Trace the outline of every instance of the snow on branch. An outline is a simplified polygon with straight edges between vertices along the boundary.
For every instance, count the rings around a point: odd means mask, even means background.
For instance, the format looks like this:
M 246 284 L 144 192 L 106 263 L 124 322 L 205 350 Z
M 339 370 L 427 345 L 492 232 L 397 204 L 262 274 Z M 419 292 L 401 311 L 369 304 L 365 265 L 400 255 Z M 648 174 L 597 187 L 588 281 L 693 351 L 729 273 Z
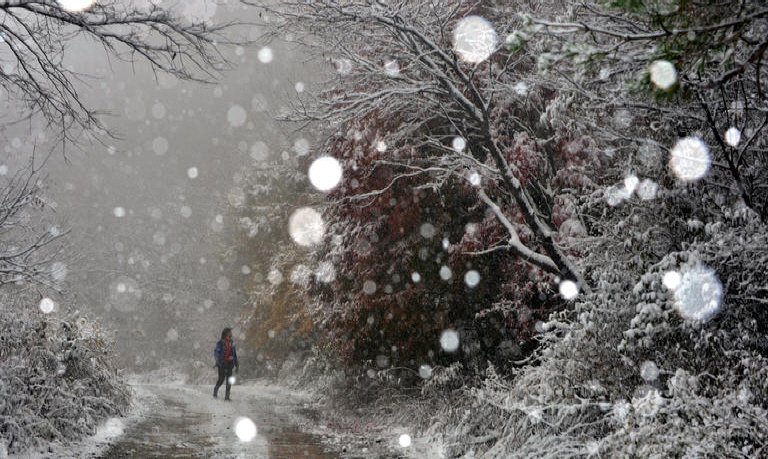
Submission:
M 509 236 L 507 247 L 511 252 L 525 260 L 551 273 L 558 274 L 559 272 L 557 265 L 548 257 L 538 253 L 525 246 L 520 240 L 517 231 L 513 225 L 502 211 L 499 206 L 488 197 L 484 191 L 479 190 L 477 194 L 481 199 L 491 210 L 499 221 L 507 231 Z
M 77 141 L 77 133 L 68 133 L 71 128 L 108 132 L 99 119 L 100 113 L 84 102 L 81 83 L 83 75 L 67 65 L 65 56 L 78 46 L 79 37 L 85 37 L 101 45 L 107 55 L 131 63 L 141 61 L 148 63 L 154 71 L 168 74 L 176 78 L 201 81 L 212 81 L 216 71 L 226 68 L 226 61 L 217 49 L 217 45 L 230 42 L 222 33 L 235 24 L 210 25 L 200 20 L 186 18 L 154 3 L 142 8 L 131 2 L 112 0 L 99 1 L 83 12 L 71 12 L 64 9 L 59 2 L 51 0 L 18 0 L 0 2 L 0 13 L 4 19 L 0 28 L 0 47 L 4 48 L 9 56 L 8 61 L 0 70 L 2 85 L 13 98 L 20 100 L 28 113 L 41 113 L 50 124 L 61 129 L 62 140 Z
M 58 255 L 61 249 L 58 243 L 70 231 L 45 226 L 41 215 L 46 211 L 44 201 L 40 198 L 41 190 L 38 172 L 31 164 L 16 172 L 4 184 L 0 183 L 0 234 L 4 235 L 0 243 L 0 285 L 32 282 L 44 285 L 55 290 L 59 290 L 58 286 L 52 281 L 50 267 L 54 257 Z
M 422 144 L 423 137 L 436 130 L 448 130 L 457 125 L 475 145 L 470 154 L 483 164 L 488 156 L 496 169 L 497 180 L 513 198 L 527 225 L 561 276 L 578 280 L 581 276 L 554 241 L 551 227 L 528 185 L 539 178 L 526 178 L 518 164 L 511 160 L 514 152 L 499 131 L 510 129 L 528 132 L 532 129 L 517 117 L 491 110 L 505 94 L 500 89 L 505 85 L 493 67 L 513 59 L 491 64 L 463 62 L 450 41 L 456 23 L 471 11 L 471 5 L 459 5 L 445 1 L 420 1 L 388 3 L 321 0 L 316 1 L 285 1 L 273 3 L 243 2 L 262 8 L 275 18 L 267 38 L 273 38 L 290 33 L 296 41 L 319 48 L 337 67 L 337 75 L 333 76 L 316 100 L 302 100 L 299 112 L 293 114 L 293 121 L 323 120 L 331 126 L 347 126 L 351 117 L 359 118 L 374 114 L 383 119 L 396 120 L 399 124 L 390 134 L 411 144 Z M 444 154 L 460 162 L 465 153 L 443 149 Z M 443 166 L 433 158 L 434 165 Z M 506 68 L 497 70 L 504 75 Z

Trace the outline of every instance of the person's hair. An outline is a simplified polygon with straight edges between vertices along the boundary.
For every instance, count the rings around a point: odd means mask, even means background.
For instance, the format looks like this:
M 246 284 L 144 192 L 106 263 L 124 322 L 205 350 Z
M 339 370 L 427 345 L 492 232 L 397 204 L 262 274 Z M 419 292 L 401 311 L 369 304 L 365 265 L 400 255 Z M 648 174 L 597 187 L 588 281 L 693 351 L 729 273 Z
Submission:
M 231 333 L 231 328 L 227 327 L 228 328 L 224 328 L 221 334 L 221 339 L 223 340 L 228 332 Z

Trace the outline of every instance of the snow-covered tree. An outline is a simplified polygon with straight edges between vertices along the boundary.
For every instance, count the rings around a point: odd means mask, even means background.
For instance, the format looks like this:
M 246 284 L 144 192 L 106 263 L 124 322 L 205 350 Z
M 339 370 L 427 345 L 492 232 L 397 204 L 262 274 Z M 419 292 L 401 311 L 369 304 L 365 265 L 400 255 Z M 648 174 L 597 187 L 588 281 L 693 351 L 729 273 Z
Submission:
M 65 265 L 54 262 L 61 253 L 60 239 L 68 232 L 52 216 L 55 206 L 44 194 L 45 182 L 33 161 L 16 170 L 9 170 L 9 165 L 2 165 L 4 172 L 0 177 L 0 242 L 0 289 L 10 285 L 25 286 L 32 284 L 43 285 L 59 291 L 59 281 L 66 273 Z
M 250 156 L 254 161 L 250 167 L 244 169 L 234 190 L 235 198 L 230 199 L 230 212 L 237 228 L 236 241 L 228 251 L 234 257 L 236 266 L 241 266 L 244 282 L 242 287 L 248 295 L 246 310 L 240 316 L 240 323 L 259 363 L 268 368 L 275 369 L 290 353 L 306 350 L 311 343 L 310 337 L 316 329 L 306 314 L 307 287 L 311 274 L 308 266 L 310 250 L 296 245 L 291 238 L 287 227 L 291 216 L 297 209 L 317 202 L 317 195 L 310 191 L 306 173 L 308 159 L 303 152 L 284 157 L 276 156 L 265 142 L 258 141 L 252 147 Z
M 560 174 L 579 175 L 579 167 L 566 160 L 557 162 L 548 143 L 557 142 L 552 132 L 535 132 L 535 127 L 520 118 L 518 109 L 529 96 L 521 85 L 516 93 L 518 70 L 528 62 L 519 62 L 514 55 L 499 48 L 499 38 L 513 25 L 501 20 L 512 6 L 457 4 L 453 2 L 420 1 L 403 3 L 365 2 L 330 1 L 280 1 L 276 7 L 263 6 L 274 19 L 275 34 L 289 34 L 312 48 L 321 48 L 337 69 L 336 75 L 316 98 L 302 101 L 288 118 L 298 121 L 319 121 L 343 135 L 350 119 L 372 114 L 394 123 L 379 135 L 385 149 L 429 150 L 428 154 L 400 163 L 404 174 L 425 173 L 432 177 L 436 187 L 448 177 L 468 177 L 475 171 L 483 184 L 497 186 L 504 196 L 489 196 L 485 186 L 477 187 L 477 198 L 486 204 L 506 234 L 492 250 L 505 250 L 548 273 L 583 284 L 580 274 L 557 243 L 551 212 L 556 193 L 552 181 Z M 535 107 L 527 107 L 525 117 L 535 113 Z M 461 148 L 452 144 L 456 137 Z
M 227 26 L 209 24 L 206 17 L 198 15 L 183 16 L 181 12 L 155 2 L 142 0 L 130 1 L 13 0 L 0 2 L 0 9 L 3 20 L 2 35 L 2 66 L 0 83 L 7 95 L 20 109 L 19 120 L 32 115 L 41 115 L 58 135 L 58 141 L 81 142 L 81 132 L 100 133 L 109 132 L 97 107 L 93 107 L 85 94 L 83 81 L 89 74 L 68 64 L 68 57 L 85 46 L 100 45 L 108 56 L 129 62 L 145 62 L 157 73 L 184 79 L 209 80 L 225 61 L 215 47 L 216 41 L 227 42 L 220 32 Z
M 476 198 L 476 189 L 468 180 L 449 178 L 437 190 L 430 176 L 421 172 L 403 173 L 399 163 L 422 153 L 410 149 L 376 148 L 388 123 L 372 116 L 349 122 L 349 131 L 335 138 L 332 155 L 348 165 L 342 183 L 328 195 L 328 206 L 325 215 L 329 222 L 327 241 L 318 251 L 314 263 L 317 269 L 312 295 L 323 300 L 312 304 L 310 310 L 316 323 L 327 331 L 327 340 L 351 362 L 374 361 L 377 356 L 387 356 L 392 364 L 409 365 L 444 363 L 459 356 L 483 363 L 521 355 L 536 321 L 546 316 L 542 311 L 562 307 L 562 302 L 536 269 L 499 251 L 476 256 L 490 243 L 504 238 L 504 231 Z M 453 329 L 461 335 L 462 344 L 457 353 L 441 351 L 440 336 L 446 329 Z M 488 186 L 489 193 L 498 193 L 497 189 Z
M 539 249 L 536 254 L 556 259 L 535 232 L 506 176 L 517 177 L 540 218 L 554 230 L 550 235 L 576 259 L 592 289 L 578 292 L 572 309 L 558 311 L 537 326 L 541 345 L 509 379 L 488 366 L 481 386 L 464 390 L 471 397 L 462 404 L 450 399 L 439 407 L 450 417 L 435 422 L 433 411 L 423 414 L 427 433 L 444 438 L 445 456 L 522 457 L 758 457 L 765 454 L 768 426 L 766 409 L 765 270 L 765 68 L 762 64 L 768 13 L 761 2 L 699 3 L 670 1 L 445 3 L 437 2 L 296 2 L 275 13 L 293 37 L 323 50 L 339 72 L 317 100 L 304 100 L 299 113 L 330 126 L 326 152 L 342 160 L 350 179 L 329 195 L 332 238 L 322 252 L 341 275 L 341 289 L 329 292 L 318 317 L 347 319 L 345 340 L 362 328 L 373 343 L 377 329 L 354 311 L 363 303 L 375 323 L 389 311 L 398 312 L 397 291 L 372 301 L 348 286 L 371 279 L 367 291 L 377 293 L 392 264 L 387 252 L 402 256 L 401 267 L 419 259 L 410 249 L 425 246 L 414 229 L 443 217 L 417 206 L 445 199 L 453 205 L 466 203 L 447 191 L 477 171 L 471 202 L 486 204 L 496 227 L 488 225 L 473 252 L 495 250 L 494 230 L 519 231 L 521 244 Z M 498 39 L 492 47 L 478 36 L 464 49 L 453 34 L 470 16 L 481 37 L 490 37 L 489 23 Z M 428 327 L 443 319 L 430 308 L 433 291 L 405 298 L 425 314 Z M 452 373 L 448 370 L 425 385 L 438 388 Z M 489 138 L 498 144 L 506 163 L 497 161 Z M 530 265 L 546 270 L 517 248 L 517 253 Z M 401 228 L 407 237 L 386 239 Z M 558 160 L 558 148 L 570 155 Z M 574 191 L 556 187 L 565 181 Z M 559 164 L 548 171 L 539 164 Z M 569 226 L 576 238 L 564 237 Z
M 711 169 L 703 180 L 704 185 L 720 188 L 728 200 L 739 201 L 764 221 L 768 213 L 768 196 L 764 172 L 768 99 L 765 88 L 768 71 L 762 62 L 768 48 L 764 33 L 768 24 L 768 11 L 761 2 L 747 1 L 697 4 L 673 1 L 650 1 L 575 5 L 560 14 L 538 11 L 524 16 L 524 23 L 509 36 L 519 52 L 537 54 L 543 82 L 566 88 L 550 105 L 547 114 L 550 122 L 576 132 L 586 129 L 606 146 L 606 150 L 622 168 L 635 169 L 650 166 L 658 171 L 665 158 L 660 151 L 670 149 L 670 164 L 678 177 L 685 181 L 693 181 L 691 162 L 700 162 L 701 173 Z M 569 111 L 578 112 L 578 116 L 563 116 Z
M 519 355 L 520 345 L 508 330 L 531 330 L 536 317 L 532 310 L 563 307 L 557 293 L 557 281 L 572 280 L 583 289 L 588 290 L 571 258 L 578 252 L 563 248 L 571 238 L 585 234 L 576 212 L 575 197 L 595 188 L 591 175 L 600 165 L 585 154 L 591 142 L 538 121 L 557 88 L 542 86 L 529 89 L 530 69 L 536 62 L 500 46 L 501 38 L 513 27 L 508 18 L 513 6 L 500 3 L 473 5 L 450 2 L 288 2 L 265 7 L 277 35 L 290 36 L 313 49 L 321 49 L 335 71 L 320 94 L 299 100 L 288 120 L 316 122 L 326 134 L 320 152 L 340 159 L 346 172 L 341 186 L 329 194 L 327 259 L 318 259 L 338 272 L 331 293 L 318 283 L 328 302 L 314 309 L 316 322 L 333 330 L 346 355 L 369 360 L 396 350 L 409 362 L 438 352 L 440 331 L 453 327 L 461 328 L 469 348 L 488 341 L 494 347 L 502 344 Z M 476 290 L 475 274 L 485 280 Z
M 586 456 L 749 457 L 763 456 L 766 446 L 766 344 L 761 323 L 765 323 L 764 193 L 761 185 L 768 177 L 762 165 L 764 134 L 763 55 L 766 10 L 759 2 L 710 3 L 656 2 L 575 3 L 559 15 L 535 10 L 509 40 L 524 52 L 539 56 L 540 83 L 568 88 L 550 101 L 546 121 L 594 138 L 596 150 L 612 163 L 604 172 L 605 187 L 575 202 L 589 235 L 581 243 L 584 268 L 595 290 L 579 297 L 574 310 L 557 313 L 539 328 L 543 331 L 534 364 L 522 368 L 511 381 L 490 372 L 484 386 L 471 392 L 486 405 L 471 415 L 455 419 L 461 432 L 490 432 L 469 445 L 451 437 L 451 455 L 461 455 L 471 448 L 485 457 L 582 457 Z

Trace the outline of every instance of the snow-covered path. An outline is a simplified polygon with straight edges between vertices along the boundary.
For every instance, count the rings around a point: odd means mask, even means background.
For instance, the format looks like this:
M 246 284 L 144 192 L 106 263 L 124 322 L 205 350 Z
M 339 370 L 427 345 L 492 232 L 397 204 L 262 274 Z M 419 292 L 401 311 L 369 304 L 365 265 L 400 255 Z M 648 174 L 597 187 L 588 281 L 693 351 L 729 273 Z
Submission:
M 274 386 L 251 384 L 234 386 L 232 390 L 233 402 L 224 402 L 222 388 L 219 400 L 211 398 L 212 386 L 194 386 L 179 384 L 154 385 L 150 384 L 135 384 L 135 389 L 140 402 L 148 405 L 147 414 L 139 421 L 126 427 L 122 435 L 98 457 L 104 458 L 189 457 L 245 458 L 329 458 L 338 457 L 318 436 L 301 432 L 291 418 L 303 402 L 299 396 Z M 250 419 L 256 426 L 256 436 L 250 441 L 241 441 L 235 433 L 236 420 L 244 417 Z

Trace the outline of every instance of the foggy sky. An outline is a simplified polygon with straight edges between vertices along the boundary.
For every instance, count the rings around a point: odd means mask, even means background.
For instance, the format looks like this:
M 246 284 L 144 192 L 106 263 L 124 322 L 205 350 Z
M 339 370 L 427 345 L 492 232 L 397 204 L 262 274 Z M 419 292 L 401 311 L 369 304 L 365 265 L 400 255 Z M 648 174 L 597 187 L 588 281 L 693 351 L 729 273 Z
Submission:
M 234 257 L 224 258 L 224 251 L 234 243 L 228 208 L 228 194 L 237 187 L 244 168 L 255 162 L 250 155 L 253 144 L 260 140 L 269 146 L 271 159 L 293 154 L 291 144 L 302 135 L 292 132 L 293 127 L 278 124 L 273 119 L 296 94 L 296 83 L 305 83 L 308 91 L 310 74 L 300 55 L 283 44 L 269 44 L 274 59 L 266 64 L 258 59 L 262 46 L 222 48 L 235 67 L 221 75 L 217 84 L 183 82 L 161 75 L 157 77 L 145 62 L 130 64 L 111 58 L 107 61 L 100 46 L 79 40 L 71 46 L 68 61 L 74 69 L 92 76 L 84 81 L 82 94 L 91 107 L 112 112 L 103 121 L 122 138 L 83 143 L 84 152 L 67 146 L 66 157 L 57 152 L 46 165 L 47 199 L 56 205 L 56 215 L 73 231 L 68 240 L 66 297 L 73 306 L 103 316 L 107 325 L 117 329 L 118 348 L 125 351 L 152 341 L 170 350 L 160 357 L 173 357 L 174 348 L 189 350 L 199 345 L 194 355 L 204 360 L 223 325 L 236 325 L 237 314 L 247 305 L 242 289 L 247 279 Z M 28 156 L 32 144 L 43 150 L 39 130 L 34 123 L 9 127 L 7 138 L 20 149 L 6 148 L 7 161 Z M 111 303 L 124 275 L 147 294 L 121 310 Z M 232 1 L 217 8 L 213 21 L 256 13 Z M 258 37 L 258 27 L 237 30 L 251 38 Z M 246 122 L 240 127 L 237 107 L 245 108 Z M 156 292 L 168 293 L 160 302 Z M 223 225 L 215 220 L 221 214 Z

